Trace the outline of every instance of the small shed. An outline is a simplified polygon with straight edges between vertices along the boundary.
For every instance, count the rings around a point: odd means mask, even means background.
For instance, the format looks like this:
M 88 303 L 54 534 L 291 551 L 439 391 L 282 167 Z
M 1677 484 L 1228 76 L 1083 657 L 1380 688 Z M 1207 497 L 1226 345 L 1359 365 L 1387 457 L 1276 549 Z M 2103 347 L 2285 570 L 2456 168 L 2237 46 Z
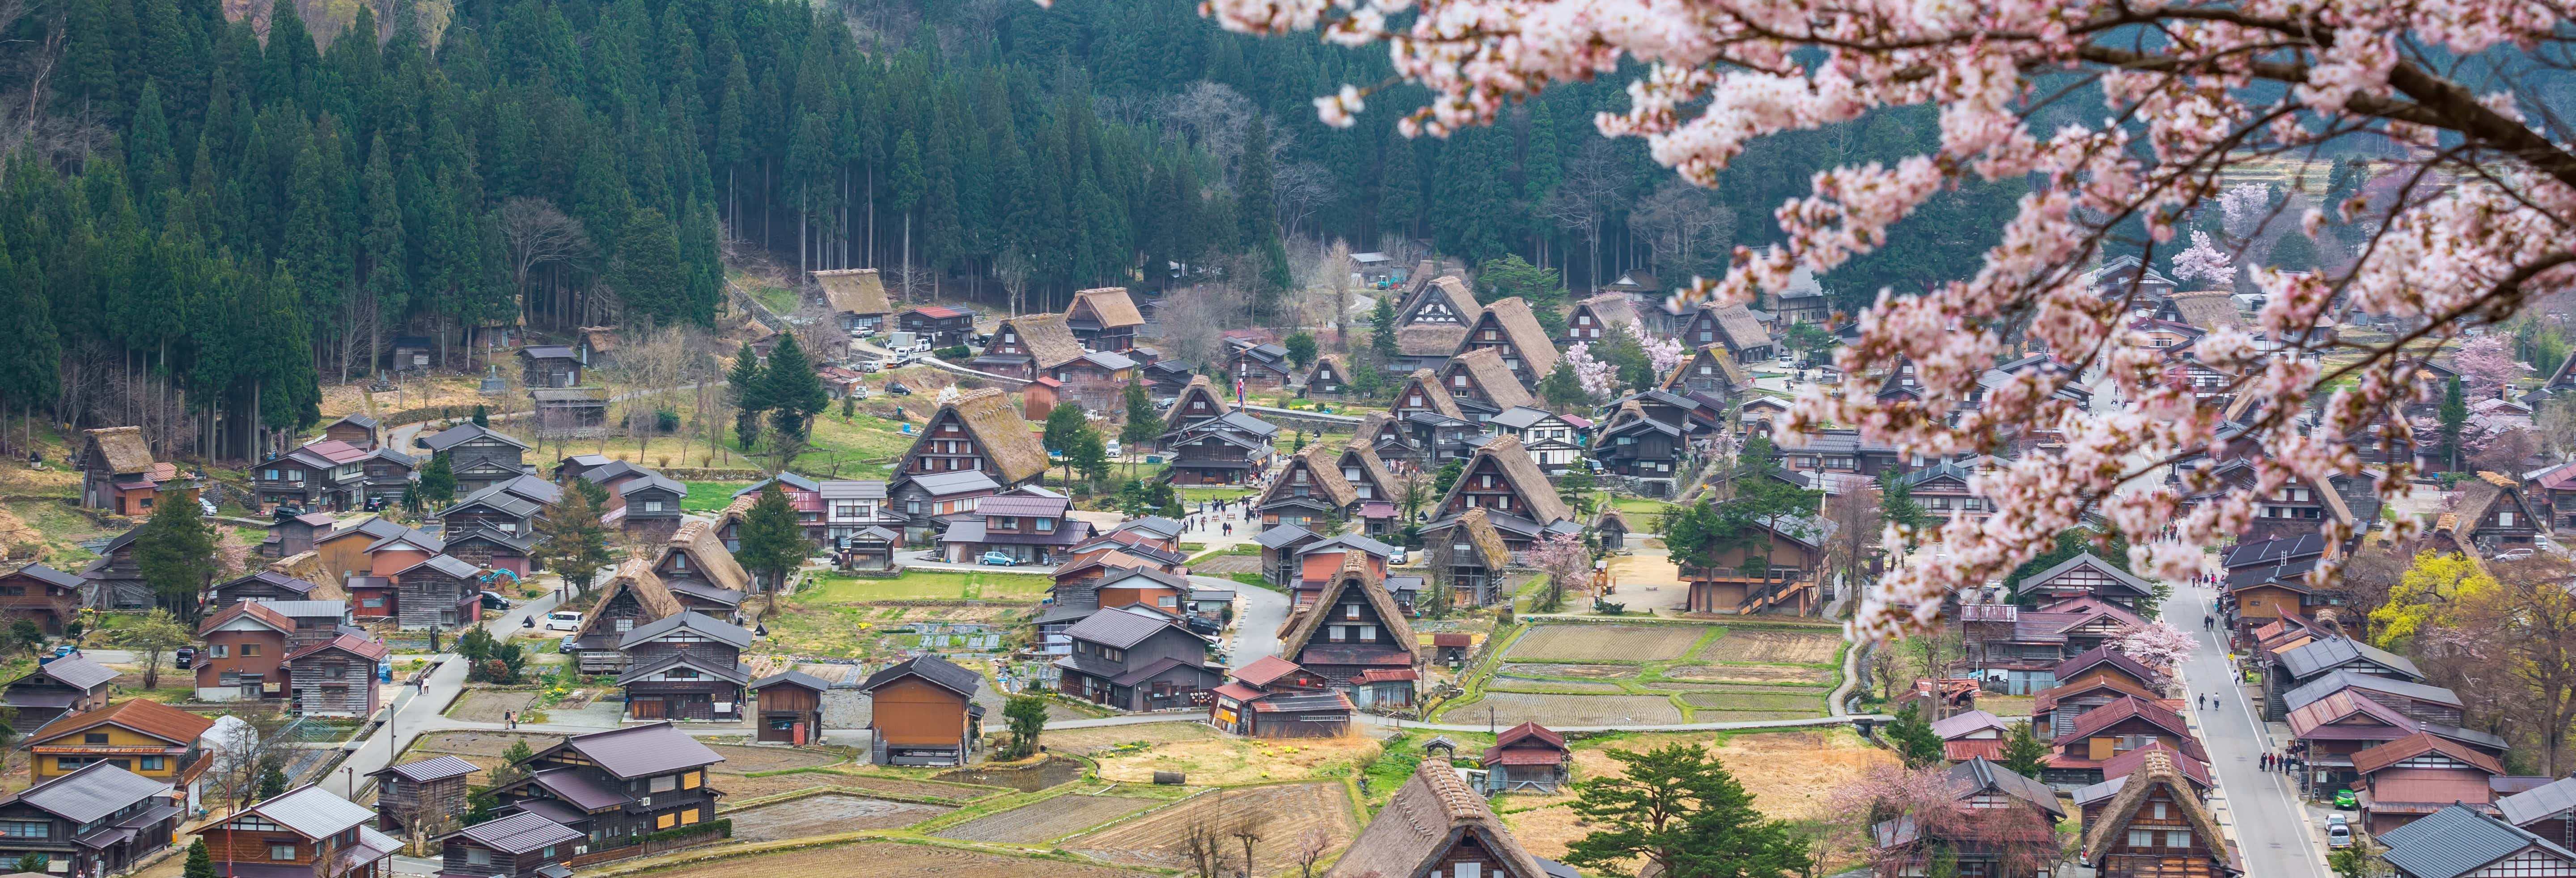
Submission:
M 757 704 L 758 716 L 757 741 L 779 742 L 802 746 L 819 741 L 823 730 L 821 700 L 831 684 L 819 678 L 796 670 L 790 670 L 752 682 L 750 687 Z
M 1450 665 L 1454 667 L 1464 664 L 1473 646 L 1473 635 L 1465 632 L 1442 632 L 1432 634 L 1434 651 L 1433 662 Z
M 434 357 L 438 354 L 435 342 L 428 336 L 397 336 L 392 341 L 391 365 L 394 372 L 424 372 L 430 369 Z
M 1570 779 L 1571 752 L 1562 736 L 1533 722 L 1525 722 L 1499 734 L 1495 745 L 1484 752 L 1481 761 L 1487 772 L 1487 795 L 1505 792 L 1532 791 L 1551 794 Z
M 1629 523 L 1625 521 L 1624 516 L 1614 509 L 1605 508 L 1601 513 L 1594 527 L 1599 539 L 1600 546 L 1605 550 L 1617 550 L 1624 549 L 1624 540 L 1630 529 Z
M 536 345 L 524 348 L 519 352 L 522 368 L 522 384 L 530 388 L 569 388 L 580 384 L 582 367 L 578 354 L 570 346 L 556 345 Z
M 845 567 L 864 570 L 892 570 L 894 552 L 902 546 L 902 537 L 900 533 L 881 526 L 869 526 L 850 535 L 844 553 Z
M 876 765 L 949 766 L 965 765 L 975 750 L 981 749 L 980 735 L 984 708 L 972 701 L 984 682 L 979 673 L 954 665 L 935 655 L 922 655 L 874 673 L 859 688 L 871 697 L 871 763 Z
M 539 387 L 529 391 L 535 416 L 535 431 L 538 436 L 558 436 L 581 435 L 598 431 L 606 426 L 609 394 L 606 388 L 592 387 Z
M 378 780 L 377 829 L 399 835 L 437 836 L 456 830 L 469 810 L 467 778 L 479 768 L 472 763 L 452 755 L 384 767 L 370 774 Z

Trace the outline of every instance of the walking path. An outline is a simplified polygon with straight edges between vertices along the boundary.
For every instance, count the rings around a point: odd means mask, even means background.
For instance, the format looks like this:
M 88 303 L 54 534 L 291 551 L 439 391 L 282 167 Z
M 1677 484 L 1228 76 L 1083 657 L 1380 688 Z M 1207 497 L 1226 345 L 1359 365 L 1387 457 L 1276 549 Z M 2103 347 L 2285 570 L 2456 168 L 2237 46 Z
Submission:
M 2258 878 L 2328 878 L 2319 828 L 2313 825 L 2288 775 L 2261 769 L 2261 755 L 2281 750 L 2260 721 L 2226 654 L 2220 632 L 2196 632 L 2200 647 L 2181 669 L 2195 706 L 2187 712 L 2208 756 L 2217 786 L 2210 799 L 2222 825 L 2236 840 L 2251 876 Z M 2211 612 L 2210 589 L 2187 585 L 2167 600 L 2167 617 L 2184 620 Z M 2196 707 L 2200 696 L 2217 696 L 2221 706 L 2213 710 Z
M 463 693 L 467 675 L 466 662 L 453 660 L 454 655 L 442 653 L 429 658 L 434 664 L 425 685 L 396 685 L 384 714 L 391 720 L 357 743 L 334 776 L 320 779 L 325 787 L 354 801 L 375 782 L 367 774 L 392 764 L 392 760 L 421 735 L 455 722 L 446 718 L 443 711 Z M 484 629 L 505 640 L 531 616 L 540 617 L 556 605 L 556 594 L 550 591 L 545 597 L 516 603 L 511 609 L 481 624 Z M 577 731 L 599 731 L 594 728 L 582 728 Z

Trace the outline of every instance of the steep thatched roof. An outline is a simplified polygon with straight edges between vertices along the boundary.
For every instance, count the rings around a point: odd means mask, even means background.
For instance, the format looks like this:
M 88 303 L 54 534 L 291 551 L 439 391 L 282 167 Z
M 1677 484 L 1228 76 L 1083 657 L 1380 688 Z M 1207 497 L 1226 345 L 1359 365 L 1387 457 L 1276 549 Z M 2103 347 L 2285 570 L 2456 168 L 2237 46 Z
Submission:
M 1518 378 L 1505 364 L 1499 348 L 1482 348 L 1455 357 L 1444 367 L 1440 383 L 1447 384 L 1454 375 L 1464 372 L 1488 397 L 1492 404 L 1503 410 L 1519 406 L 1537 407 L 1539 403 Z
M 1470 475 L 1478 472 L 1484 460 L 1491 459 L 1520 498 L 1528 516 L 1541 525 L 1572 518 L 1572 513 L 1516 436 L 1501 435 L 1481 446 L 1461 471 Z M 1442 500 L 1441 508 L 1445 509 L 1468 485 L 1468 478 L 1461 477 Z
M 1498 327 L 1529 367 L 1531 375 L 1542 378 L 1552 372 L 1558 359 L 1558 354 L 1553 342 L 1535 317 L 1530 307 L 1523 298 L 1515 296 L 1497 301 L 1488 306 L 1481 320 L 1491 322 Z
M 1415 324 L 1400 327 L 1396 332 L 1398 353 L 1405 356 L 1428 357 L 1445 356 L 1455 351 L 1468 334 L 1468 327 L 1463 324 Z
M 1441 385 L 1439 377 L 1426 368 L 1414 373 L 1396 395 L 1397 405 L 1402 406 L 1407 404 L 1418 391 L 1424 399 L 1423 406 L 1437 413 L 1454 418 L 1464 419 L 1463 413 L 1455 401 Z
M 1361 478 L 1374 488 L 1374 499 L 1393 500 L 1398 487 L 1391 472 L 1375 450 L 1373 439 L 1375 428 L 1386 416 L 1382 413 L 1375 413 L 1362 423 L 1362 430 L 1344 445 L 1338 463 L 1341 468 L 1359 468 Z
M 96 449 L 113 474 L 151 473 L 156 462 L 138 425 L 88 430 L 86 434 L 88 443 Z
M 618 565 L 595 606 L 605 606 L 622 592 L 631 592 L 653 621 L 686 611 L 652 568 L 654 560 L 639 555 L 630 557 Z M 582 627 L 573 636 L 577 639 L 599 632 L 607 615 L 594 612 L 583 620 Z
M 2189 780 L 2164 752 L 2153 752 L 2144 757 L 2138 770 L 2128 775 L 2124 784 L 2086 834 L 2083 851 L 2095 862 L 2101 862 L 2104 854 L 2122 839 L 2140 807 L 2154 790 L 2161 789 L 2191 826 L 2201 849 L 2193 852 L 2194 856 L 2205 853 L 2221 864 L 2229 862 L 2231 857 L 2217 822 L 2193 790 Z
M 656 568 L 675 550 L 686 550 L 698 566 L 696 570 L 719 587 L 748 594 L 752 588 L 750 576 L 716 535 L 714 527 L 703 521 L 688 521 L 680 526 L 669 539 L 655 562 Z
M 1576 302 L 1576 314 L 1588 309 L 1605 333 L 1622 325 L 1642 327 L 1641 317 L 1635 305 L 1635 300 L 1625 293 L 1613 292 L 1598 295 Z
M 1001 345 L 1005 333 L 1014 334 L 1024 349 L 1030 352 L 1039 370 L 1048 370 L 1083 356 L 1084 351 L 1069 327 L 1064 316 L 1059 314 L 1035 314 L 1005 319 L 995 333 L 993 345 Z
M 1107 287 L 1077 291 L 1065 314 L 1068 319 L 1087 305 L 1097 321 L 1105 328 L 1141 326 L 1144 320 L 1125 287 Z
M 1712 310 L 1716 324 L 1730 349 L 1737 352 L 1772 345 L 1772 338 L 1744 304 L 1730 304 Z
M 2167 300 L 2171 309 L 2180 321 L 2203 330 L 2212 330 L 2223 327 L 2242 326 L 2243 322 L 2230 294 L 2226 292 L 2176 293 Z
M 1295 498 L 1295 487 L 1309 487 L 1311 496 L 1322 500 L 1335 509 L 1344 509 L 1357 500 L 1356 490 L 1341 474 L 1338 466 L 1339 452 L 1321 443 L 1314 443 L 1291 457 L 1287 468 L 1283 468 L 1255 505 L 1256 510 L 1276 501 Z M 1309 484 L 1294 484 L 1293 470 L 1301 464 L 1311 473 Z
M 1423 648 L 1382 579 L 1366 562 L 1368 552 L 1344 552 L 1344 563 L 1308 608 L 1327 608 L 1334 607 L 1345 592 L 1356 592 L 1375 610 L 1393 643 L 1406 649 L 1416 664 L 1423 660 Z M 1281 643 L 1279 655 L 1294 659 L 1323 628 L 1330 614 L 1319 609 L 1311 609 L 1296 615 L 1292 627 Z
M 1336 381 L 1344 385 L 1350 382 L 1352 374 L 1345 358 L 1338 354 L 1324 354 L 1318 357 L 1314 365 L 1308 372 L 1307 381 L 1310 386 L 1320 377 L 1329 374 Z
M 1659 386 L 1666 391 L 1675 391 L 1689 376 L 1694 376 L 1701 365 L 1710 365 L 1730 389 L 1741 390 L 1754 387 L 1754 380 L 1746 370 L 1730 356 L 1726 355 L 1724 345 L 1712 344 L 1703 347 L 1686 360 Z
M 1481 563 L 1489 570 L 1500 570 L 1509 565 L 1510 559 L 1508 548 L 1497 530 L 1491 523 L 1484 509 L 1474 507 L 1453 520 L 1450 526 L 1465 537 L 1466 543 L 1474 548 Z M 1456 545 L 1454 535 L 1451 544 Z
M 964 393 L 944 408 L 952 409 L 1001 472 L 1001 482 L 1007 485 L 1023 482 L 1043 474 L 1050 461 L 1038 438 L 1020 411 L 1000 389 L 985 388 Z M 1062 331 L 1062 317 L 1050 315 L 1058 330 Z M 926 431 L 921 441 L 929 441 Z
M 265 570 L 303 580 L 315 584 L 315 588 L 305 595 L 306 600 L 349 600 L 350 596 L 341 583 L 315 551 L 308 551 L 283 558 L 268 565 Z
M 1327 878 L 1422 875 L 1439 866 L 1436 859 L 1456 845 L 1471 841 L 1501 863 L 1496 878 L 1547 878 L 1548 874 L 1535 857 L 1520 845 L 1482 797 L 1466 784 L 1446 759 L 1423 759 L 1408 780 L 1373 818 L 1327 874 Z
M 812 275 L 823 288 L 826 300 L 836 313 L 869 314 L 881 315 L 891 313 L 890 302 L 877 269 L 872 268 L 813 271 Z

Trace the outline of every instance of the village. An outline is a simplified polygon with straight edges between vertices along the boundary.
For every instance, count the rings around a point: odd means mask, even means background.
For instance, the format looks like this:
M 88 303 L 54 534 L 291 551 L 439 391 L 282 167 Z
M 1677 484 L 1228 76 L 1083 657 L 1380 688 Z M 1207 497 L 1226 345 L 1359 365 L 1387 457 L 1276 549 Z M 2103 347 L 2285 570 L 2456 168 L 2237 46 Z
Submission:
M 1994 512 L 1969 486 L 1991 457 L 1928 460 L 1831 429 L 1772 444 L 1793 389 L 1843 379 L 1786 339 L 1813 337 L 1826 312 L 1797 295 L 1675 314 L 1645 276 L 1573 302 L 1552 336 L 1519 297 L 1481 302 L 1460 267 L 1366 256 L 1354 277 L 1386 300 L 1366 337 L 1225 331 L 1222 361 L 1188 364 L 1161 353 L 1156 299 L 1116 287 L 1079 292 L 1065 312 L 993 317 L 961 304 L 896 307 L 874 269 L 815 271 L 793 319 L 742 296 L 733 382 L 808 401 L 809 443 L 774 458 L 611 410 L 645 405 L 641 339 L 594 327 L 567 344 L 529 343 L 453 380 L 470 402 L 375 414 L 399 393 L 439 394 L 430 368 L 237 475 L 177 467 L 131 426 L 82 430 L 22 480 L 62 494 L 9 505 L 25 539 L 0 584 L 24 657 L 0 698 L 14 713 L 3 861 L 52 874 L 237 875 L 748 875 L 860 864 L 892 874 L 1395 874 L 1478 863 L 1503 874 L 1582 875 L 1591 784 L 1646 781 L 1636 753 L 1708 750 L 1818 874 L 2323 875 L 2331 854 L 2366 850 L 2418 878 L 2456 878 L 2408 857 L 2473 842 L 2528 860 L 2576 841 L 2576 781 L 2532 772 L 2445 674 L 2356 636 L 2353 593 L 2311 588 L 2306 572 L 2386 548 L 2388 520 L 2426 517 L 2417 560 L 2480 577 L 2551 559 L 2576 471 L 2480 472 L 2424 511 L 2383 509 L 2368 484 L 2288 485 L 2200 580 L 2153 583 L 2084 538 L 1943 609 L 1945 634 L 1872 647 L 1849 645 L 1836 621 L 1872 576 L 1940 549 L 1890 556 L 1876 534 Z M 1548 378 L 1605 340 L 1662 349 L 1661 378 L 1597 406 L 1550 404 Z M 2136 325 L 2186 340 L 2242 317 L 2222 296 L 2171 292 Z M 2478 416 L 2511 418 L 2576 385 L 2564 369 Z M 195 527 L 204 555 L 178 563 L 183 612 L 170 612 L 171 531 Z M 2133 263 L 2106 265 L 2100 284 L 2173 283 Z M 2066 367 L 2037 351 L 1994 367 L 1996 376 Z M 1864 802 L 1908 795 L 1905 817 L 1871 823 Z M 1902 369 L 1871 390 L 1884 400 L 1914 392 Z M 2051 434 L 2027 430 L 2005 453 L 2047 448 Z M 2354 539 L 2328 543 L 2318 522 L 2349 523 Z

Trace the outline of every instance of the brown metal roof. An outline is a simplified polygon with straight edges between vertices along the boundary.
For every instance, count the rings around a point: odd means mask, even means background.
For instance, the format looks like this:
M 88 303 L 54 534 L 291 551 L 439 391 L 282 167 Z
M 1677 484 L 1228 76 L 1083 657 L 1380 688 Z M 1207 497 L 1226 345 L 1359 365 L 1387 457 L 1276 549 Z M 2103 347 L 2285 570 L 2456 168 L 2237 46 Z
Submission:
M 191 744 L 214 724 L 212 719 L 145 699 L 130 698 L 125 701 L 97 710 L 61 717 L 27 741 L 29 747 L 58 740 L 104 725 L 113 725 L 183 746 Z

